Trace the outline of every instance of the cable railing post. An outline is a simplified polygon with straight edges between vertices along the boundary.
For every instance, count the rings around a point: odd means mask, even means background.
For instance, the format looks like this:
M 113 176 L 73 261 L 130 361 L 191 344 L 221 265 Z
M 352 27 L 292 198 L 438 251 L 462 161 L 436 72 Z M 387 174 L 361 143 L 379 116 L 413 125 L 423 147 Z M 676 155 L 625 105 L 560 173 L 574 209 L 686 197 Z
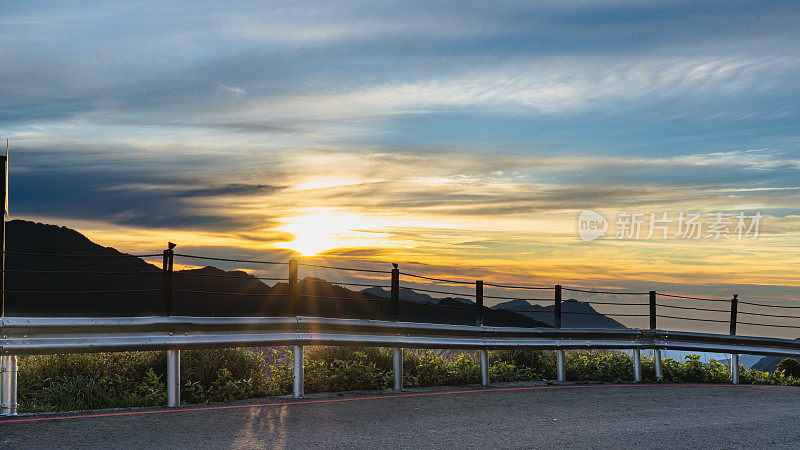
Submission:
M 657 330 L 657 324 L 656 295 L 656 291 L 652 290 L 649 293 L 650 321 L 650 330 Z M 653 351 L 653 355 L 655 372 L 655 376 L 657 380 L 663 379 L 662 361 L 660 349 L 654 348 Z
M 167 407 L 179 407 L 181 402 L 180 397 L 180 350 L 170 349 L 167 352 Z
M 475 296 L 476 300 L 475 304 L 476 306 L 476 313 L 475 320 L 476 318 L 475 326 L 484 326 L 484 312 L 483 285 L 483 281 L 478 279 L 475 283 L 476 292 Z
M 649 293 L 649 305 L 650 311 L 649 309 L 650 323 L 650 329 L 653 330 L 657 329 L 657 323 L 656 318 L 657 320 L 656 307 L 656 291 L 652 290 Z
M 734 294 L 731 300 L 730 321 L 730 335 L 735 335 L 736 331 L 738 307 L 738 295 Z M 739 384 L 739 354 L 731 354 L 731 380 L 732 384 Z
M 393 268 L 391 272 L 391 286 L 390 290 L 391 308 L 391 320 L 396 322 L 399 321 L 399 271 L 398 264 L 393 263 Z
M 562 324 L 562 304 L 562 285 L 555 285 L 555 293 L 554 300 L 555 298 L 554 313 L 554 328 L 561 328 Z
M 163 255 L 162 270 L 164 279 L 163 294 L 163 302 L 164 300 L 163 313 L 164 316 L 170 316 L 172 312 L 173 282 L 173 273 L 174 251 L 176 244 L 168 241 L 168 248 L 163 251 Z
M 391 272 L 391 286 L 390 290 L 391 302 L 391 315 L 392 321 L 399 322 L 399 271 L 398 264 L 393 263 L 393 268 Z M 393 347 L 393 385 L 395 391 L 401 391 L 403 387 L 403 349 L 398 346 Z
M 555 285 L 554 290 L 554 297 L 555 301 L 554 308 L 554 328 L 562 328 L 562 285 Z M 566 382 L 565 356 L 565 351 L 562 349 L 556 349 L 557 359 L 557 376 L 559 382 Z
M 289 269 L 288 278 L 290 309 L 290 315 L 296 317 L 299 315 L 298 288 L 298 260 L 290 258 L 288 267 Z

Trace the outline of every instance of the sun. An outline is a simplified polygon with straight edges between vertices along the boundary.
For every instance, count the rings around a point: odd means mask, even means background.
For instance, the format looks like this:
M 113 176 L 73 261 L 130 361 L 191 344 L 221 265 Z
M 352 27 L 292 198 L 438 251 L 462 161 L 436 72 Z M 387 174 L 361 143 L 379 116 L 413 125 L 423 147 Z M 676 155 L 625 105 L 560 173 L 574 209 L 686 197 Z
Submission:
M 388 225 L 384 221 L 358 214 L 348 213 L 331 208 L 311 208 L 300 211 L 301 215 L 281 219 L 288 223 L 278 228 L 295 236 L 294 240 L 288 241 L 283 245 L 305 256 L 312 256 L 332 249 L 346 247 L 370 247 L 387 245 L 385 239 L 389 234 L 379 231 L 379 227 Z

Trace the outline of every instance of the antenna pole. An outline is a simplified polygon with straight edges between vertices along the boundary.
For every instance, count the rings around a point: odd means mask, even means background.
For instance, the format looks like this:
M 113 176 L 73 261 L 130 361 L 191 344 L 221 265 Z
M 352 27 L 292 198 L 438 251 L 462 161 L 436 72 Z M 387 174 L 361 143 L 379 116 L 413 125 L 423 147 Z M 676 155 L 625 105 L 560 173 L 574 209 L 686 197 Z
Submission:
M 3 180 L 0 183 L 0 190 L 2 191 L 3 215 L 2 226 L 0 226 L 0 257 L 0 317 L 5 317 L 5 286 L 6 246 L 5 242 L 6 232 L 5 218 L 8 213 L 7 189 L 8 185 L 8 179 L 7 166 L 9 142 L 7 138 L 7 150 L 6 155 L 0 155 L 0 171 L 2 171 Z

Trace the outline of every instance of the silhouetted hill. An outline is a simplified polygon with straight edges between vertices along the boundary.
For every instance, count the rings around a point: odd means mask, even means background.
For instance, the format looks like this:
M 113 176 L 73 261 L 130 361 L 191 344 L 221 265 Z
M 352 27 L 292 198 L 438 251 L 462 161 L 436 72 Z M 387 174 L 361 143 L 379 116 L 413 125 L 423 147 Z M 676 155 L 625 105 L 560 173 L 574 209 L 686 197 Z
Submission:
M 753 365 L 753 368 L 761 371 L 770 372 L 770 373 L 775 371 L 779 362 L 788 357 L 782 356 L 765 356 Z M 799 361 L 800 361 L 800 358 L 792 358 Z M 800 340 L 800 338 L 798 338 L 794 340 Z
M 163 309 L 163 276 L 160 268 L 143 260 L 94 243 L 78 232 L 68 228 L 14 219 L 6 224 L 7 249 L 6 272 L 6 315 L 11 316 L 149 316 L 162 314 Z M 223 271 L 213 266 L 175 272 L 173 278 L 173 315 L 214 316 L 284 316 L 290 314 L 288 283 L 282 282 L 271 287 L 243 271 Z M 332 317 L 366 318 L 387 320 L 391 317 L 389 300 L 375 294 L 374 287 L 364 292 L 356 292 L 317 278 L 305 278 L 298 283 L 299 314 Z M 454 324 L 475 324 L 475 308 L 466 304 L 470 300 L 457 298 L 437 299 L 404 288 L 399 310 L 400 320 Z M 539 327 L 547 325 L 532 318 L 508 311 L 493 311 L 488 309 L 484 312 L 486 325 Z M 19 255 L 12 252 L 60 255 L 56 256 Z M 99 293 L 95 291 L 115 291 L 108 293 Z
M 626 328 L 624 325 L 615 320 L 596 311 L 590 304 L 584 303 L 574 299 L 570 299 L 562 302 L 562 327 L 567 328 Z M 514 300 L 507 302 L 498 304 L 491 308 L 494 310 L 502 310 L 513 311 L 544 323 L 550 326 L 554 326 L 554 305 L 543 306 L 539 305 L 533 305 L 523 300 Z
M 436 298 L 424 293 L 419 293 L 409 288 L 401 287 L 399 290 L 399 298 L 402 300 L 412 301 L 424 303 L 432 303 L 434 304 L 439 303 L 440 299 Z M 367 293 L 375 295 L 381 298 L 390 299 L 391 294 L 389 290 L 381 287 L 370 287 L 359 292 L 363 293 Z M 447 297 L 467 305 L 474 303 L 469 299 L 456 297 Z
M 454 321 L 449 323 L 475 324 L 476 309 L 473 300 L 455 297 L 435 298 L 429 295 L 417 292 L 409 288 L 400 288 L 399 295 L 401 302 L 401 320 L 404 320 L 404 311 L 408 311 L 408 317 L 423 314 L 427 314 L 425 305 L 435 305 L 447 309 L 449 318 Z M 491 326 L 547 327 L 551 326 L 537 320 L 514 312 L 494 310 L 484 307 L 484 325 Z M 364 294 L 372 294 L 384 299 L 390 299 L 390 292 L 384 288 L 373 287 L 359 291 Z
M 6 315 L 125 315 L 148 312 L 152 314 L 160 311 L 163 303 L 161 293 L 155 291 L 163 286 L 160 269 L 136 257 L 126 256 L 114 249 L 97 245 L 76 231 L 68 228 L 19 220 L 13 220 L 6 223 L 6 287 Z M 106 290 L 127 291 L 132 290 L 154 290 L 150 292 L 117 292 L 113 294 L 102 295 L 83 292 L 71 294 L 49 294 L 40 292 L 71 291 L 93 291 Z M 57 257 L 14 254 L 14 252 L 65 255 Z M 88 274 L 88 271 L 119 272 L 125 273 Z M 73 257 L 69 255 L 94 255 L 94 257 Z M 30 291 L 39 291 L 34 295 Z

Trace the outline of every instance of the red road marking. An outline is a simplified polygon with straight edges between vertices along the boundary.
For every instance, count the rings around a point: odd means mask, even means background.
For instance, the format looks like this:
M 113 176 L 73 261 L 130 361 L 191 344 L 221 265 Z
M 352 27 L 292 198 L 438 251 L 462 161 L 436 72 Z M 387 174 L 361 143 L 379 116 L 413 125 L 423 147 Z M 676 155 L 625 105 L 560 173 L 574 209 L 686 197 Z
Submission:
M 139 415 L 219 410 L 232 409 L 310 404 L 342 402 L 413 397 L 448 395 L 487 392 L 517 391 L 528 390 L 554 389 L 589 388 L 628 387 L 664 387 L 668 386 L 677 387 L 698 387 L 703 386 L 732 387 L 768 387 L 799 388 L 795 386 L 749 385 L 682 384 L 599 384 L 593 385 L 540 386 L 478 389 L 437 392 L 381 395 L 347 398 L 290 401 L 286 402 L 241 404 L 237 405 L 228 405 L 137 411 L 91 414 L 77 414 L 64 416 L 42 417 L 34 417 L 0 420 L 1 423 L 33 422 L 85 418 L 92 418 Z

